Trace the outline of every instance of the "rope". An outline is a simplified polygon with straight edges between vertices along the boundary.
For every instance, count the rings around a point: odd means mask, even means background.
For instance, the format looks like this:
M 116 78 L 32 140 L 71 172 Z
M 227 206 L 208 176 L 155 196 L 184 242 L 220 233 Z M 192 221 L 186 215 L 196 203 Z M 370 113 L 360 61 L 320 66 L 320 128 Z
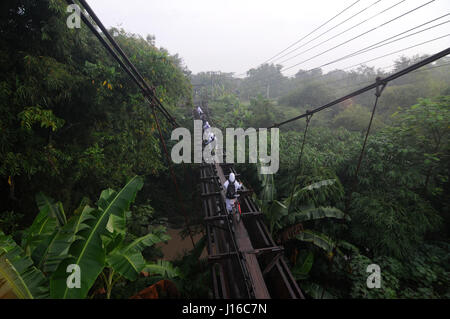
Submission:
M 381 80 L 383 83 L 387 83 L 405 75 L 437 60 L 444 57 L 450 53 L 450 47 L 445 49 L 406 68 L 396 72 L 386 77 Z M 316 113 L 353 97 L 361 94 L 371 90 L 377 87 L 379 83 L 375 82 L 375 83 L 369 85 L 351 93 L 310 111 L 310 113 Z M 308 114 L 305 113 L 298 116 L 289 119 L 279 123 L 277 123 L 267 128 L 278 127 L 307 116 Z
M 374 105 L 369 123 L 367 128 L 365 137 L 362 148 L 360 154 L 357 166 L 353 183 L 350 189 L 350 192 L 345 207 L 346 205 L 346 211 L 348 211 L 352 197 L 353 190 L 355 189 L 358 179 L 358 175 L 364 154 L 365 149 L 370 131 L 373 120 L 377 105 L 378 100 L 381 95 L 382 92 L 387 84 L 387 82 L 381 81 L 381 77 L 377 77 L 376 79 L 376 83 L 377 83 L 375 95 L 376 97 Z
M 173 116 L 170 115 L 156 95 L 155 88 L 149 86 L 135 66 L 129 59 L 118 44 L 109 33 L 106 29 L 103 24 L 89 5 L 84 0 L 80 0 L 80 2 L 104 34 L 107 39 L 109 40 L 110 44 L 105 40 L 99 32 L 85 15 L 83 12 L 80 16 L 84 22 L 112 56 L 133 80 L 141 90 L 144 96 L 150 104 L 154 103 L 165 117 L 175 128 L 178 124 Z M 72 4 L 77 4 L 72 0 L 66 0 L 67 3 Z M 117 52 L 123 57 L 123 62 L 120 58 Z
M 179 206 L 184 216 L 186 226 L 188 230 L 192 243 L 193 247 L 195 247 L 195 245 L 193 237 L 191 230 L 189 226 L 189 220 L 187 215 L 182 204 L 181 195 L 178 186 L 177 180 L 173 170 L 173 168 L 171 164 L 171 160 L 168 153 L 165 141 L 164 140 L 157 115 L 155 111 L 155 107 L 153 105 L 152 109 L 153 115 L 155 119 L 157 126 L 160 138 L 167 160 L 172 179 L 175 186 L 178 199 Z
M 104 39 L 85 15 L 81 13 L 81 17 L 83 21 L 89 28 L 113 57 L 134 81 L 142 91 L 144 95 L 151 107 L 159 133 L 161 142 L 162 142 L 168 163 L 171 174 L 177 193 L 179 204 L 184 216 L 185 221 L 194 248 L 195 246 L 192 233 L 189 226 L 188 218 L 183 208 L 180 194 L 176 178 L 161 130 L 155 110 L 156 106 L 172 126 L 175 127 L 179 124 L 176 121 L 165 108 L 157 97 L 156 94 L 155 88 L 148 85 L 142 76 L 120 47 L 111 36 L 89 5 L 83 0 L 79 0 L 103 32 L 112 45 L 122 57 L 124 60 L 123 62 L 108 42 Z M 75 4 L 74 0 L 66 0 L 70 4 Z M 183 171 L 185 174 L 185 168 L 183 164 Z
M 311 118 L 313 115 L 313 113 L 312 115 L 308 109 L 306 112 L 307 113 L 306 120 L 306 124 L 304 132 L 302 144 L 300 153 L 298 161 L 298 165 L 300 169 L 300 171 L 295 176 L 294 182 L 292 186 L 290 197 L 290 203 L 292 200 L 293 195 L 295 188 L 295 187 L 298 181 L 298 177 L 300 174 L 302 170 L 301 167 L 301 161 L 303 153 L 305 143 L 306 139 L 307 132 Z

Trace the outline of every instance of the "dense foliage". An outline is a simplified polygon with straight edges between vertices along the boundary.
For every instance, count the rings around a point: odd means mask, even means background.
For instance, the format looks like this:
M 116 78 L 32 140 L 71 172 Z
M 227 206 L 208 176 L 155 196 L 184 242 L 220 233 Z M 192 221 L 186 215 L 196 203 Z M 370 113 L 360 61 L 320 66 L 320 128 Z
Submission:
M 173 286 L 177 296 L 187 298 L 210 297 L 208 264 L 201 256 L 206 240 L 199 240 L 191 251 L 171 263 L 166 260 L 154 243 L 168 240 L 164 226 L 185 227 L 182 211 L 188 211 L 192 230 L 203 233 L 197 174 L 193 165 L 175 166 L 183 199 L 177 200 L 150 107 L 139 90 L 86 27 L 70 30 L 67 25 L 64 1 L 11 0 L 0 3 L 0 269 L 0 292 L 7 297 L 32 298 L 128 298 L 147 288 L 153 291 L 164 285 Z M 238 170 L 257 193 L 256 197 L 272 235 L 283 246 L 293 274 L 309 298 L 450 298 L 450 257 L 449 167 L 450 145 L 450 87 L 449 58 L 443 59 L 388 84 L 381 96 L 358 177 L 355 172 L 374 101 L 373 91 L 360 95 L 313 116 L 306 137 L 304 152 L 299 163 L 299 152 L 305 128 L 304 119 L 280 127 L 280 170 L 273 176 L 260 176 L 254 164 L 240 164 Z M 299 70 L 294 77 L 283 76 L 280 65 L 266 64 L 250 70 L 244 78 L 235 77 L 232 73 L 212 72 L 191 73 L 184 65 L 180 57 L 155 46 L 155 36 L 142 37 L 113 27 L 110 32 L 156 92 L 157 96 L 183 127 L 192 128 L 192 107 L 203 102 L 213 125 L 219 127 L 266 127 L 321 105 L 373 81 L 378 76 L 386 76 L 390 71 L 364 66 L 348 71 Z M 90 270 L 76 294 L 65 288 L 66 266 L 75 262 Z M 370 264 L 380 265 L 382 280 L 381 289 L 366 288 L 367 268 Z M 400 70 L 425 57 L 397 58 L 392 71 Z M 171 147 L 169 124 L 161 120 L 164 138 Z
M 58 199 L 67 213 L 68 223 L 82 214 L 84 205 L 94 202 L 102 189 L 119 188 L 136 174 L 144 177 L 144 188 L 137 198 L 133 213 L 128 219 L 127 242 L 152 233 L 152 223 L 165 224 L 169 222 L 176 227 L 183 225 L 180 209 L 173 200 L 175 194 L 163 155 L 152 111 L 135 84 L 106 51 L 95 36 L 84 25 L 79 29 L 69 29 L 66 25 L 66 5 L 64 1 L 28 1 L 5 1 L 1 2 L 0 45 L 0 180 L 0 229 L 11 237 L 2 238 L 5 250 L 14 249 L 13 238 L 18 243 L 25 241 L 28 227 L 34 228 L 36 220 L 34 196 L 41 192 Z M 163 48 L 156 48 L 154 36 L 144 38 L 113 27 L 110 32 L 150 85 L 154 86 L 158 97 L 183 126 L 190 122 L 189 115 L 192 108 L 191 87 L 187 71 L 178 55 L 171 55 Z M 134 280 L 136 276 L 125 272 L 119 278 L 116 271 L 106 269 L 97 281 L 98 271 L 94 269 L 91 277 L 100 290 L 102 279 L 106 282 L 106 294 L 110 297 L 113 280 L 119 287 L 126 281 Z M 152 259 L 163 256 L 156 250 L 143 250 L 144 257 Z M 165 140 L 170 136 L 169 125 L 160 119 Z M 188 200 L 195 189 L 187 186 L 183 193 Z M 30 257 L 35 247 L 25 246 L 25 254 Z M 177 177 L 182 181 L 186 175 L 176 169 Z M 47 244 L 46 238 L 40 238 L 42 248 Z M 135 290 L 122 297 L 129 297 L 139 290 Z M 117 256 L 109 256 L 119 262 Z M 187 166 L 187 176 L 191 173 Z M 54 234 L 52 228 L 48 235 Z
M 101 194 L 96 207 L 81 204 L 78 212 L 67 219 L 61 202 L 57 202 L 41 193 L 36 196 L 36 201 L 40 211 L 30 227 L 24 230 L 21 245 L 16 244 L 12 238 L 0 231 L 0 285 L 1 297 L 36 298 L 85 298 L 96 293 L 96 283 L 105 288 L 107 298 L 111 297 L 112 288 L 117 281 L 124 279 L 135 281 L 143 270 L 161 275 L 173 271 L 171 267 L 160 263 L 148 263 L 141 254 L 145 248 L 169 239 L 163 227 L 153 228 L 143 236 L 131 240 L 127 220 L 131 214 L 130 206 L 143 184 L 142 178 L 135 176 L 118 192 L 111 189 L 104 190 Z M 68 282 L 75 284 L 78 289 L 70 289 Z M 72 273 L 74 277 L 68 277 L 67 273 Z M 74 276 L 78 272 L 78 279 Z
M 304 121 L 297 121 L 281 128 L 280 145 L 280 171 L 269 179 L 257 177 L 257 170 L 248 165 L 240 165 L 239 169 L 259 192 L 259 201 L 273 236 L 285 246 L 294 274 L 308 297 L 317 298 L 449 298 L 449 203 L 448 196 L 450 143 L 450 96 L 448 96 L 450 81 L 444 60 L 390 83 L 381 96 L 356 184 L 354 184 L 356 167 L 375 97 L 367 93 L 335 106 L 312 117 L 301 162 L 298 161 L 305 125 Z M 264 127 L 325 103 L 352 89 L 351 84 L 374 78 L 381 73 L 368 68 L 359 68 L 342 88 L 329 85 L 330 78 L 349 76 L 344 72 L 317 73 L 299 72 L 295 80 L 315 78 L 275 100 L 265 99 L 261 94 L 247 101 L 244 95 L 240 100 L 232 90 L 213 97 L 208 108 L 220 127 L 245 126 Z M 367 267 L 375 263 L 381 267 L 382 284 L 380 289 L 370 289 L 366 287 Z M 408 59 L 403 57 L 396 62 L 395 70 L 408 66 L 419 58 Z M 252 79 L 249 77 L 235 82 L 236 87 Z M 350 206 L 345 205 L 352 190 Z M 296 175 L 297 183 L 292 190 Z
M 94 197 L 103 187 L 118 187 L 135 174 L 155 176 L 166 170 L 151 109 L 134 83 L 120 68 L 86 27 L 71 30 L 65 25 L 66 16 L 64 3 L 59 1 L 7 1 L 2 3 L 0 30 L 1 36 L 0 65 L 0 108 L 1 116 L 0 165 L 2 209 L 19 213 L 33 210 L 32 195 L 41 190 L 59 199 L 68 207 L 73 208 L 83 196 Z M 156 48 L 152 36 L 145 39 L 122 30 L 112 29 L 116 40 L 150 84 L 156 87 L 157 95 L 169 109 L 183 114 L 191 110 L 185 107 L 190 104 L 190 84 L 186 76 L 186 71 L 178 57 L 169 55 L 166 50 Z M 29 222 L 31 218 L 25 215 L 25 220 Z

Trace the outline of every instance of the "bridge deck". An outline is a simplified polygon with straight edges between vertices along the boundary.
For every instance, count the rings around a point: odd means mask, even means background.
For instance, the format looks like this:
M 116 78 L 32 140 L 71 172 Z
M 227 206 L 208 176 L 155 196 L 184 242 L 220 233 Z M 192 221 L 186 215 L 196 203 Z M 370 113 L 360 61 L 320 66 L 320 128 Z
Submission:
M 234 219 L 232 228 L 228 221 L 225 205 L 225 190 L 222 185 L 233 171 L 238 181 L 240 176 L 235 170 L 232 164 L 209 164 L 203 163 L 200 167 L 200 177 L 204 216 L 208 240 L 208 258 L 212 265 L 212 278 L 214 298 L 249 298 L 266 299 L 270 298 L 305 299 L 288 267 L 284 258 L 282 247 L 275 244 L 262 219 L 262 214 L 250 196 L 253 192 L 244 186 L 241 192 L 240 201 L 242 216 L 240 224 Z

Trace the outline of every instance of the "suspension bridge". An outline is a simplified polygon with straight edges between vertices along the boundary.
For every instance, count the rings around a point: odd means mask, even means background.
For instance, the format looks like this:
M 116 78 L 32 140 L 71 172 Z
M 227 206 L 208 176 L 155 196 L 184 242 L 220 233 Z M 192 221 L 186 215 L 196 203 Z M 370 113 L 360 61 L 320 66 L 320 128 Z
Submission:
M 246 182 L 243 189 L 239 191 L 242 215 L 242 220 L 238 223 L 234 216 L 232 224 L 228 221 L 225 203 L 225 190 L 222 186 L 231 172 L 235 174 L 238 180 L 242 180 L 241 175 L 237 172 L 232 164 L 214 163 L 210 164 L 203 162 L 199 168 L 202 204 L 207 240 L 208 260 L 211 264 L 212 288 L 215 298 L 247 298 L 267 299 L 271 298 L 304 299 L 304 295 L 290 271 L 283 254 L 283 247 L 276 244 L 264 223 L 262 213 L 252 198 L 252 190 Z M 155 88 L 149 85 L 85 1 L 79 0 L 89 15 L 80 14 L 83 21 L 140 89 L 152 109 L 160 138 L 169 166 L 179 203 L 182 202 L 177 182 L 157 116 L 158 112 L 175 128 L 179 126 L 176 120 L 164 106 L 156 95 Z M 450 54 L 450 47 L 441 51 L 384 78 L 377 78 L 373 83 L 326 104 L 279 123 L 275 123 L 270 127 L 278 127 L 303 118 L 309 123 L 312 115 L 367 91 L 374 90 L 376 98 L 362 148 L 356 173 L 356 180 L 378 101 L 384 88 L 388 83 Z M 308 128 L 306 124 L 299 160 L 300 162 Z M 433 0 L 391 20 L 398 19 L 428 4 Z M 188 216 L 181 206 L 192 241 Z M 293 44 L 267 61 L 272 60 L 282 54 L 293 46 Z M 90 19 L 95 22 L 102 32 L 98 31 Z M 66 0 L 70 4 L 75 4 L 74 0 Z M 362 34 L 345 42 L 346 43 L 364 34 Z M 371 46 L 362 50 L 372 50 Z M 198 114 L 194 114 L 194 118 L 198 118 Z M 379 26 L 387 25 L 390 21 Z M 356 55 L 359 51 L 351 55 Z
M 207 242 L 208 260 L 211 265 L 214 298 L 249 298 L 266 299 L 270 298 L 297 299 L 303 299 L 304 297 L 283 257 L 283 248 L 275 243 L 267 229 L 262 218 L 262 213 L 251 197 L 253 191 L 249 189 L 247 183 L 243 183 L 243 188 L 237 192 L 240 196 L 241 218 L 240 222 L 236 219 L 236 215 L 232 215 L 233 221 L 229 222 L 228 215 L 225 205 L 225 190 L 223 186 L 230 173 L 234 173 L 238 181 L 242 179 L 231 163 L 214 163 L 210 164 L 203 162 L 200 166 L 200 173 L 202 205 L 207 236 Z

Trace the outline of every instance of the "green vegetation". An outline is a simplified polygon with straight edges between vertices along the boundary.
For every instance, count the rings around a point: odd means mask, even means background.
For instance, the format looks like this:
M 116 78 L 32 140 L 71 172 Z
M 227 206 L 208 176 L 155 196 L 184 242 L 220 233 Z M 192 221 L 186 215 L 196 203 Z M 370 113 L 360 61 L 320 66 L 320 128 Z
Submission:
M 284 246 L 293 274 L 308 297 L 315 298 L 449 298 L 449 201 L 448 197 L 450 144 L 450 109 L 448 57 L 391 83 L 383 91 L 372 127 L 356 186 L 352 188 L 355 178 L 356 167 L 375 98 L 374 93 L 366 93 L 312 116 L 301 164 L 298 160 L 306 121 L 300 120 L 280 127 L 280 170 L 273 176 L 258 176 L 256 169 L 250 165 L 240 163 L 239 170 L 258 193 L 257 199 L 265 215 L 267 225 L 275 239 Z M 262 88 L 253 91 L 253 97 L 244 91 L 251 84 L 258 86 L 250 74 L 244 79 L 235 81 L 231 90 L 211 96 L 215 90 L 209 89 L 210 98 L 209 109 L 216 124 L 222 127 L 242 125 L 246 127 L 264 127 L 322 105 L 357 88 L 359 84 L 387 74 L 367 67 L 361 67 L 351 72 L 335 71 L 324 74 L 319 70 L 308 72 L 299 71 L 294 79 L 282 78 L 285 91 L 267 97 Z M 381 289 L 368 289 L 366 267 L 371 264 L 379 264 L 383 283 Z M 424 57 L 402 58 L 395 62 L 394 72 Z M 353 189 L 350 205 L 346 210 L 346 198 Z M 221 76 L 215 73 L 215 83 L 221 86 Z M 266 72 L 269 67 L 263 66 L 258 72 Z M 292 190 L 296 175 L 298 182 Z M 272 74 L 279 67 L 272 66 Z
M 125 282 L 136 281 L 141 270 L 154 274 L 156 270 L 145 270 L 145 259 L 155 261 L 163 257 L 158 249 L 144 248 L 161 240 L 167 240 L 164 229 L 155 226 L 169 224 L 178 227 L 184 225 L 181 213 L 173 200 L 175 196 L 162 152 L 158 134 L 151 110 L 138 89 L 128 76 L 107 53 L 98 40 L 86 27 L 71 30 L 66 27 L 66 4 L 62 1 L 9 1 L 2 4 L 0 28 L 1 36 L 0 63 L 0 168 L 1 190 L 0 229 L 4 232 L 0 241 L 3 263 L 6 258 L 12 258 L 17 271 L 12 279 L 21 281 L 21 276 L 30 277 L 29 287 L 14 287 L 14 295 L 18 297 L 41 297 L 46 296 L 66 298 L 94 296 L 98 289 L 104 288 L 106 297 L 130 297 L 145 287 L 146 282 L 123 296 L 122 289 Z M 152 35 L 145 38 L 117 29 L 110 29 L 116 40 L 150 84 L 156 88 L 156 94 L 183 125 L 191 125 L 190 112 L 192 108 L 190 83 L 187 77 L 188 72 L 177 55 L 170 55 L 165 49 L 156 47 Z M 92 206 L 102 189 L 119 189 L 136 175 L 142 176 L 139 188 L 143 188 L 137 197 L 131 215 L 127 207 L 118 207 L 109 212 L 106 206 L 114 192 L 110 190 L 103 191 L 97 204 Z M 71 263 L 75 258 L 89 272 L 76 296 L 65 290 L 66 265 Z M 190 167 L 186 167 L 187 175 L 175 170 L 181 185 L 185 185 L 184 178 L 192 173 Z M 41 192 L 61 201 L 44 208 L 43 201 L 49 198 Z M 182 191 L 186 199 L 190 199 L 195 189 L 188 186 Z M 166 141 L 170 136 L 169 125 L 163 121 L 162 128 Z M 36 216 L 35 193 L 40 214 Z M 61 260 L 66 253 L 73 257 Z M 135 200 L 133 194 L 127 201 Z M 107 225 L 109 215 L 113 216 Z
M 111 189 L 104 190 L 101 194 L 96 208 L 86 205 L 81 205 L 78 213 L 67 219 L 61 202 L 57 202 L 41 193 L 36 196 L 36 201 L 40 211 L 30 227 L 23 232 L 21 247 L 10 237 L 0 231 L 0 270 L 0 290 L 3 296 L 14 296 L 20 298 L 86 298 L 90 290 L 96 283 L 103 285 L 106 291 L 106 298 L 110 298 L 114 284 L 119 280 L 126 279 L 134 282 L 142 271 L 160 274 L 171 270 L 170 265 L 158 263 L 147 263 L 141 252 L 146 248 L 169 239 L 163 227 L 155 228 L 144 236 L 130 241 L 127 226 L 127 215 L 131 214 L 130 205 L 143 185 L 142 178 L 134 177 L 118 192 Z M 79 289 L 69 289 L 67 274 L 73 271 L 69 265 L 77 265 L 84 275 L 80 277 Z
M 0 298 L 128 298 L 147 288 L 168 281 L 176 287 L 178 296 L 185 298 L 205 298 L 210 296 L 210 275 L 207 262 L 200 257 L 205 245 L 205 239 L 198 241 L 192 250 L 177 260 L 168 263 L 155 243 L 169 241 L 165 227 L 181 228 L 186 233 L 181 206 L 189 213 L 190 225 L 198 234 L 203 232 L 196 167 L 192 165 L 174 165 L 183 198 L 178 203 L 151 110 L 138 89 L 86 27 L 72 31 L 65 26 L 65 3 L 56 0 L 34 1 L 5 1 L 0 12 L 0 221 Z M 308 298 L 450 298 L 450 203 L 449 199 L 450 113 L 450 88 L 449 57 L 389 83 L 381 96 L 357 181 L 355 174 L 364 136 L 375 98 L 371 91 L 316 114 L 311 118 L 301 163 L 298 158 L 305 127 L 304 119 L 280 127 L 280 168 L 277 174 L 261 176 L 254 164 L 240 164 L 237 168 L 256 192 L 256 197 L 273 238 L 285 247 L 286 258 L 294 276 Z M 153 35 L 146 38 L 113 27 L 110 32 L 149 83 L 156 88 L 156 95 L 182 126 L 192 128 L 192 110 L 195 98 L 207 100 L 212 125 L 219 127 L 266 127 L 314 108 L 352 91 L 389 72 L 364 66 L 352 71 L 299 70 L 293 78 L 284 77 L 280 65 L 265 64 L 250 71 L 241 80 L 230 73 L 210 72 L 191 74 L 179 56 L 157 47 Z M 77 263 L 86 272 L 80 290 L 67 290 L 67 267 Z M 381 267 L 382 285 L 380 289 L 368 289 L 366 267 L 375 263 Z M 425 56 L 397 58 L 393 71 L 400 70 Z M 163 137 L 171 148 L 169 123 L 162 121 Z M 348 206 L 345 201 L 353 190 Z
M 370 106 L 359 105 L 352 102 L 345 107 L 338 105 L 337 110 L 313 116 L 300 165 L 298 159 L 303 136 L 304 123 L 295 123 L 283 129 L 280 138 L 280 171 L 274 176 L 261 176 L 258 183 L 256 170 L 241 164 L 240 170 L 255 188 L 259 187 L 259 202 L 272 235 L 285 247 L 294 275 L 308 297 L 317 298 L 449 298 L 449 236 L 448 165 L 450 153 L 450 95 L 433 98 L 421 98 L 412 106 L 382 109 L 375 119 L 349 210 L 345 206 L 345 195 L 350 191 L 355 178 L 356 166 L 370 115 Z M 258 117 L 287 118 L 291 113 L 291 109 L 259 96 L 243 107 L 249 113 L 247 117 L 237 119 L 251 125 Z M 368 289 L 366 285 L 367 274 L 366 269 L 369 264 L 378 264 L 381 268 L 383 283 L 381 289 Z M 251 111 L 256 107 L 263 108 L 271 104 L 269 111 L 261 114 Z M 223 98 L 220 97 L 209 106 L 212 113 Z M 386 100 L 391 96 L 381 96 L 384 106 L 390 105 Z M 260 120 L 261 128 L 274 121 Z M 298 175 L 298 182 L 291 194 L 295 175 Z M 297 114 L 310 106 L 297 106 Z

